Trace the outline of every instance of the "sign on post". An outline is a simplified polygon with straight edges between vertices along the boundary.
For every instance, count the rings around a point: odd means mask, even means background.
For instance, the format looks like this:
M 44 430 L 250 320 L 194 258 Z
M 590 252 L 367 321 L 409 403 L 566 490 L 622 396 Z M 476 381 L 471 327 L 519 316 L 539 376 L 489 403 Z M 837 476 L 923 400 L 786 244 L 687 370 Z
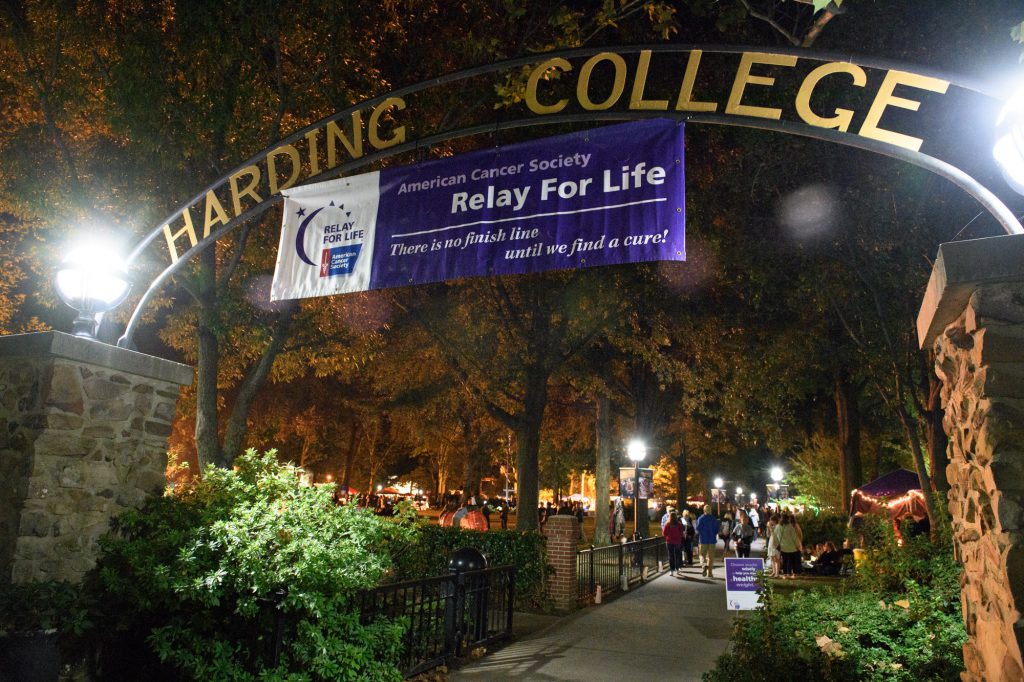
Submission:
M 566 135 L 285 190 L 284 218 L 271 297 L 275 300 L 304 298 L 481 276 L 503 275 L 660 260 L 685 260 L 683 125 L 669 120 L 646 120 Z
M 626 499 L 633 499 L 635 495 L 635 485 L 634 474 L 635 472 L 633 467 L 621 467 L 619 474 L 619 492 L 620 496 Z M 640 485 L 639 490 L 639 499 L 647 500 L 653 498 L 653 469 L 647 468 L 641 468 L 639 471 Z
M 765 570 L 764 561 L 759 558 L 739 558 L 725 557 L 727 609 L 735 611 L 742 610 L 756 610 L 759 605 L 760 586 L 757 580 L 757 572 Z

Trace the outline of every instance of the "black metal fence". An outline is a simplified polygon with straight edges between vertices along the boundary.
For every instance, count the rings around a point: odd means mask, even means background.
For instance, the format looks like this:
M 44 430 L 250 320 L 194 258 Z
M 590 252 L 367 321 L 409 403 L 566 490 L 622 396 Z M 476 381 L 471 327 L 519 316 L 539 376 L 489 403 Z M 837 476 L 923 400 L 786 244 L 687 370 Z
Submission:
M 513 612 L 515 573 L 514 565 L 491 568 L 381 586 L 361 593 L 361 618 L 364 624 L 380 617 L 403 620 L 406 624 L 401 662 L 402 673 L 408 677 L 442 664 L 477 647 L 511 634 Z
M 592 547 L 577 552 L 577 594 L 580 601 L 585 601 L 593 598 L 599 585 L 605 594 L 643 580 L 645 568 L 648 575 L 656 574 L 668 560 L 667 549 L 664 538 L 660 536 L 622 544 L 617 544 L 596 548 Z

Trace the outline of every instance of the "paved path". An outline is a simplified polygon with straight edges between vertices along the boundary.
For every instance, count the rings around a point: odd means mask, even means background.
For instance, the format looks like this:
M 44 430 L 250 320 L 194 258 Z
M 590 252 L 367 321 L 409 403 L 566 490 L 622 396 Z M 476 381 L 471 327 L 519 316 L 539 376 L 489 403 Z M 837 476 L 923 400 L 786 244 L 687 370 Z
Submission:
M 702 579 L 699 565 L 685 570 L 683 578 L 672 577 L 665 573 L 642 586 L 597 606 L 590 607 L 523 638 L 452 673 L 449 678 L 454 682 L 513 680 L 554 681 L 621 682 L 625 680 L 700 680 L 702 673 L 714 667 L 715 660 L 727 647 L 734 617 L 726 608 L 722 548 L 720 544 L 714 580 Z M 754 545 L 754 556 L 759 556 L 762 540 Z

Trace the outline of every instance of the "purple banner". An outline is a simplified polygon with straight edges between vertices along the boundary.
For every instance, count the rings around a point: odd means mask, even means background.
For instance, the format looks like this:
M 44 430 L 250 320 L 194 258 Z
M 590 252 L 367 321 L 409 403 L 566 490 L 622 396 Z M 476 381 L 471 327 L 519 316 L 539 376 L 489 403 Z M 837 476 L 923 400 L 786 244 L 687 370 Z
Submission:
M 683 124 L 665 120 L 647 120 L 581 132 L 288 190 L 273 296 L 277 300 L 433 282 L 466 277 L 512 274 L 658 260 L 685 260 Z

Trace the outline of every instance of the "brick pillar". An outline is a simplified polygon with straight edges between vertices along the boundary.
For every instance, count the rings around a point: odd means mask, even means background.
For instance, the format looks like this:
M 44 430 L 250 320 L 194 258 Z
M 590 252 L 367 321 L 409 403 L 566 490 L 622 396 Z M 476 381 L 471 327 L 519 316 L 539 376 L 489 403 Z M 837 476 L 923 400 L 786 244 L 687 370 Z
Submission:
M 1024 370 L 1024 234 L 949 244 L 941 246 L 918 323 L 922 346 L 935 348 L 937 373 L 943 384 L 944 429 L 949 437 L 947 475 L 950 484 L 949 501 L 957 557 L 965 565 L 961 582 L 963 615 L 969 639 L 964 648 L 965 681 L 1023 680 L 1024 621 L 1019 610 L 1024 602 Z
M 553 568 L 553 574 L 548 583 L 548 595 L 556 611 L 562 613 L 574 610 L 577 606 L 577 587 L 576 566 L 577 544 L 580 534 L 579 524 L 573 515 L 556 515 L 547 519 L 542 532 L 546 539 L 548 563 Z
M 180 387 L 192 383 L 191 367 L 59 332 L 0 336 L 0 583 L 52 579 L 78 581 L 94 564 L 99 551 L 97 541 L 109 528 L 111 518 L 127 508 L 140 506 L 150 495 L 160 494 L 165 484 L 166 450 Z

